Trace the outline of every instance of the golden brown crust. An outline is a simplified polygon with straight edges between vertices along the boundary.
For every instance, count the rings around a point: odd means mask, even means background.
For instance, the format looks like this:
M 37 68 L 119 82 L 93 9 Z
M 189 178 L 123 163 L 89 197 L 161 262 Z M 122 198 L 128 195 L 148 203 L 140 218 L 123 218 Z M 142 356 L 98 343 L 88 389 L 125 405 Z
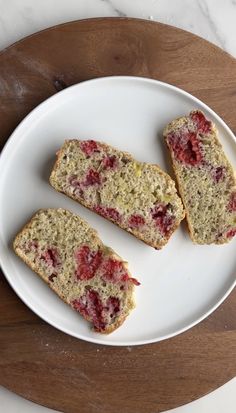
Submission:
M 57 291 L 54 287 L 52 283 L 49 283 L 48 278 L 38 270 L 36 266 L 32 265 L 32 262 L 26 258 L 24 254 L 22 254 L 21 249 L 17 247 L 17 241 L 20 236 L 27 230 L 27 228 L 31 226 L 32 222 L 39 212 L 47 210 L 45 209 L 40 209 L 30 219 L 17 234 L 13 242 L 13 249 L 14 251 L 30 269 L 34 272 L 50 287 L 65 304 L 67 304 L 75 311 L 68 301 L 67 302 L 64 296 Z M 109 334 L 121 326 L 127 317 L 127 314 L 126 316 L 118 318 L 114 324 L 110 325 L 104 330 L 98 333 L 105 334 Z M 121 259 L 118 254 L 116 254 L 113 250 L 109 248 L 117 259 Z M 96 230 L 94 230 L 94 234 L 100 244 L 100 240 Z M 130 306 L 128 311 L 131 311 L 135 306 Z M 127 267 L 127 271 L 130 276 L 131 275 Z M 89 318 L 83 317 L 90 322 Z M 105 249 L 108 247 L 104 246 L 102 247 Z
M 158 250 L 167 244 L 171 236 L 176 230 L 179 226 L 182 219 L 183 220 L 185 216 L 185 211 L 183 210 L 182 218 L 173 227 L 169 233 L 167 239 L 157 243 L 153 242 L 149 242 L 141 236 L 136 235 L 128 230 L 128 229 L 124 227 L 117 222 L 110 220 L 108 220 L 118 227 L 127 232 L 136 238 L 148 245 Z M 63 155 L 64 145 L 56 153 L 57 157 L 49 178 L 50 185 L 58 192 L 63 194 L 68 197 L 74 200 L 98 215 L 104 217 L 102 218 L 107 219 L 97 212 L 92 209 L 85 201 L 78 201 L 75 196 L 67 194 L 63 191 L 58 190 L 53 184 L 52 179 L 53 175 L 57 168 L 59 164 L 60 159 Z M 150 164 L 157 169 L 158 173 L 166 178 L 169 182 L 173 182 L 169 175 L 165 172 L 156 164 Z M 127 157 L 132 160 L 133 158 L 131 154 L 127 152 L 121 152 Z M 99 142 L 102 145 L 107 148 L 110 146 L 105 143 Z M 75 142 L 79 140 L 74 139 Z M 66 143 L 71 141 L 65 141 Z M 148 164 L 149 163 L 143 163 Z
M 187 226 L 191 240 L 195 243 L 196 243 L 194 239 L 193 231 L 191 226 L 191 222 L 189 218 L 188 212 L 186 208 L 186 205 L 184 201 L 184 198 L 180 182 L 178 176 L 177 171 L 174 165 L 174 159 L 171 152 L 171 162 L 175 175 L 177 184 L 177 188 L 183 203 L 185 211 L 185 215 L 187 223 Z M 166 138 L 165 139 L 166 141 Z

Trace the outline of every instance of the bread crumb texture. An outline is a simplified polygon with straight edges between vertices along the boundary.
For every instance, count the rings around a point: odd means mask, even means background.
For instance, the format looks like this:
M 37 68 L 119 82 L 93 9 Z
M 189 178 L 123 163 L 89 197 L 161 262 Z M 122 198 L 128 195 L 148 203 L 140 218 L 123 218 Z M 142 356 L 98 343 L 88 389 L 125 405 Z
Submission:
M 78 216 L 66 210 L 60 209 L 48 209 L 38 211 L 29 222 L 16 237 L 14 241 L 14 249 L 17 255 L 33 270 L 69 305 L 93 325 L 95 331 L 108 334 L 121 325 L 130 312 L 135 307 L 134 298 L 134 287 L 140 283 L 135 279 L 131 277 L 126 264 L 114 251 L 103 244 L 94 229 Z
M 194 242 L 200 244 L 221 244 L 230 241 L 236 233 L 236 181 L 234 171 L 222 148 L 215 125 L 209 120 L 205 116 L 201 111 L 197 110 L 191 112 L 188 116 L 181 117 L 169 123 L 164 130 L 164 137 L 169 148 L 180 192 L 185 208 L 190 234 Z
M 91 140 L 85 141 L 67 140 L 58 153 L 57 160 L 50 177 L 50 183 L 57 191 L 62 192 L 126 230 L 153 247 L 158 249 L 165 245 L 172 234 L 184 217 L 182 202 L 177 193 L 174 181 L 156 165 L 136 161 L 130 154 L 117 150 L 110 146 L 103 143 Z

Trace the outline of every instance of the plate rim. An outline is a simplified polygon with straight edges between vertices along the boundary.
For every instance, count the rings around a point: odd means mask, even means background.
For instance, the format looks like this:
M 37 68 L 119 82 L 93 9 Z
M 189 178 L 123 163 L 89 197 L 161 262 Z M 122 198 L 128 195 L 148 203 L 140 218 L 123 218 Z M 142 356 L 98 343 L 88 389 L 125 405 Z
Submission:
M 131 82 L 131 81 L 142 82 L 161 86 L 189 98 L 206 109 L 217 121 L 230 136 L 236 145 L 236 137 L 230 128 L 218 114 L 205 103 L 190 93 L 174 85 L 161 81 L 147 77 L 133 76 L 125 76 L 119 75 L 117 76 L 107 76 L 90 79 L 74 84 L 52 95 L 38 105 L 26 115 L 12 132 L 4 145 L 0 155 L 0 171 L 3 164 L 9 153 L 14 142 L 15 137 L 18 133 L 18 130 L 25 126 L 32 116 L 32 115 L 58 98 L 58 96 L 70 94 L 71 90 L 79 88 L 91 83 L 100 83 L 108 81 L 116 82 L 121 80 Z M 217 309 L 225 300 L 229 296 L 236 284 L 236 276 L 233 282 L 220 299 L 203 314 L 191 323 L 168 334 L 165 334 L 157 338 L 130 341 L 126 342 L 122 341 L 108 342 L 102 339 L 98 339 L 91 337 L 87 337 L 80 333 L 76 334 L 70 331 L 69 329 L 62 327 L 56 322 L 49 320 L 46 316 L 41 314 L 39 310 L 34 308 L 33 305 L 29 304 L 22 293 L 18 291 L 14 284 L 13 280 L 8 275 L 7 265 L 2 252 L 2 242 L 0 237 L 0 264 L 2 272 L 13 290 L 26 306 L 45 322 L 62 332 L 78 339 L 101 345 L 121 347 L 119 346 L 133 346 L 149 344 L 159 342 L 179 335 L 191 329 L 205 319 Z M 2 178 L 0 178 L 0 184 Z

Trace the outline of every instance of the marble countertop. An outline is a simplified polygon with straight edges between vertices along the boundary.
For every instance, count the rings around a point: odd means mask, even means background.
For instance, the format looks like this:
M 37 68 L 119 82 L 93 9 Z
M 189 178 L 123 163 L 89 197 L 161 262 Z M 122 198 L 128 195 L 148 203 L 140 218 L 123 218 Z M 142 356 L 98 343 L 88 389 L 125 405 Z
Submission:
M 56 24 L 84 18 L 111 16 L 134 17 L 154 20 L 182 28 L 198 35 L 217 45 L 236 57 L 236 27 L 235 23 L 236 13 L 236 0 L 126 0 L 42 0 L 38 1 L 26 0 L 0 0 L 0 50 L 28 35 Z M 236 395 L 236 378 L 219 390 L 198 401 L 172 411 L 174 413 L 208 413 L 212 411 L 216 413 L 235 413 Z M 13 413 L 46 413 L 51 411 L 24 400 L 0 387 L 0 403 L 2 412 Z
M 214 43 L 227 51 L 236 57 L 236 44 L 235 40 L 236 32 L 235 20 L 236 14 L 236 0 L 141 0 L 41 0 L 37 2 L 30 0 L 0 0 L 0 50 L 20 39 L 35 32 L 59 23 L 92 17 L 117 16 L 125 16 L 156 20 L 160 22 L 170 24 L 197 34 Z

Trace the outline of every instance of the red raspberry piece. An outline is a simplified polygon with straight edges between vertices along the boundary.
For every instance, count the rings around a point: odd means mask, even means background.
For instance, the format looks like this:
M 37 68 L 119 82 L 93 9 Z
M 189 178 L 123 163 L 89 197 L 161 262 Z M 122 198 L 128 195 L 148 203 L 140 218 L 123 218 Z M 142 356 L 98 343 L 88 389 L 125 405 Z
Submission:
M 194 122 L 195 123 L 199 133 L 208 133 L 211 131 L 212 125 L 211 121 L 207 120 L 203 113 L 200 111 L 195 111 L 190 113 L 190 117 Z
M 77 252 L 76 250 L 75 256 L 77 263 L 77 268 L 75 274 L 77 279 L 80 280 L 88 280 L 94 277 L 96 272 L 100 265 L 102 261 L 102 253 L 100 250 L 96 251 L 91 251 L 89 247 L 85 245 L 84 244 Z
M 120 302 L 119 298 L 111 296 L 107 300 L 105 310 L 109 313 L 109 317 L 112 318 L 117 315 L 117 314 L 120 310 Z
M 103 309 L 104 307 L 100 298 L 98 292 L 95 291 L 91 289 L 86 292 L 83 296 L 78 299 L 72 301 L 72 305 L 76 311 L 77 311 L 86 318 L 88 318 L 93 322 L 94 328 L 97 332 L 102 331 L 105 329 L 106 325 L 103 318 Z
M 128 224 L 131 228 L 138 228 L 142 227 L 145 223 L 145 219 L 142 216 L 138 215 L 131 215 L 129 219 Z
M 99 214 L 104 217 L 112 220 L 116 222 L 120 222 L 121 218 L 120 213 L 114 208 L 107 207 L 103 207 L 99 205 L 94 207 L 94 211 L 98 213 Z
M 117 166 L 118 162 L 116 156 L 112 155 L 113 156 L 108 156 L 104 158 L 103 157 L 102 164 L 104 169 L 115 169 Z
M 96 171 L 92 169 L 90 169 L 87 174 L 83 183 L 83 186 L 88 187 L 88 186 L 99 185 L 101 184 L 101 180 L 99 172 Z
M 89 313 L 88 315 L 87 306 L 86 295 L 83 295 L 81 298 L 73 300 L 72 303 L 74 309 L 82 314 L 83 316 L 88 317 Z
M 57 250 L 55 247 L 50 247 L 52 248 L 49 248 L 41 254 L 40 259 L 45 262 L 49 270 L 53 271 L 52 272 L 48 277 L 49 281 L 53 282 L 53 280 L 56 276 L 57 278 L 57 271 L 60 267 L 61 264 L 58 251 Z
M 156 224 L 162 234 L 162 235 L 167 236 L 170 231 L 172 227 L 174 222 L 174 218 L 169 214 L 168 209 L 168 205 L 161 204 L 157 204 L 151 211 L 152 215 L 152 217 L 155 221 Z
M 139 286 L 141 283 L 136 279 L 132 277 L 130 277 L 129 280 L 132 281 L 133 284 L 137 286 Z
M 48 248 L 45 252 L 43 252 L 40 258 L 41 260 L 45 261 L 48 266 L 51 267 L 55 268 L 59 266 L 57 265 L 60 265 L 59 255 L 57 249 L 53 247 L 52 248 Z
M 231 194 L 231 196 L 228 206 L 228 210 L 231 212 L 235 212 L 236 210 L 236 192 L 235 192 Z
M 140 284 L 135 278 L 129 277 L 127 270 L 122 262 L 117 260 L 114 258 L 109 258 L 104 260 L 100 268 L 101 272 L 102 278 L 108 281 L 116 283 L 120 282 L 122 283 L 131 282 L 135 285 L 140 285 Z M 126 287 L 122 288 L 123 289 Z
M 111 208 L 107 207 L 105 213 L 106 213 L 106 217 L 108 217 L 113 220 L 116 221 L 120 221 L 121 217 L 120 218 L 120 214 L 115 208 Z
M 225 167 L 221 166 L 218 167 L 214 168 L 213 168 L 211 172 L 213 180 L 217 183 L 218 183 L 224 180 L 226 172 L 226 171 Z
M 121 281 L 124 282 L 132 282 L 134 285 L 139 286 L 140 284 L 140 282 L 136 279 L 132 277 L 129 277 L 128 273 L 126 273 L 121 277 Z M 125 288 L 120 288 L 123 289 Z
M 107 322 L 109 323 L 120 311 L 120 301 L 118 297 L 110 296 L 107 300 L 105 305 L 103 305 L 102 301 L 98 294 L 95 290 L 89 289 L 83 296 L 78 299 L 73 300 L 72 303 L 73 308 L 86 318 L 93 322 L 96 331 L 101 332 L 105 330 Z M 105 321 L 105 317 L 109 316 L 109 320 Z
M 80 147 L 83 152 L 89 157 L 94 153 L 99 153 L 100 151 L 98 144 L 93 140 L 86 140 L 88 141 L 84 141 L 80 142 Z
M 185 130 L 181 130 L 177 133 L 169 134 L 167 138 L 169 146 L 171 147 L 176 157 L 179 161 L 188 165 L 194 166 L 199 165 L 202 159 L 202 156 L 200 148 L 200 144 L 198 139 L 196 133 L 190 132 Z
M 81 184 L 77 178 L 77 176 L 75 175 L 71 175 L 73 176 L 69 177 L 68 181 L 70 185 L 74 188 L 73 193 L 74 193 L 79 196 L 83 198 L 84 193 L 81 187 Z
M 74 187 L 80 187 L 80 182 L 78 180 L 76 175 L 73 175 L 69 177 L 68 180 L 69 184 L 73 186 Z
M 117 260 L 113 258 L 109 258 L 103 262 L 101 268 L 102 273 L 102 277 L 107 280 L 110 281 L 114 282 L 125 281 L 129 278 L 126 270 L 122 262 Z
M 233 238 L 236 234 L 236 228 L 232 229 L 231 229 L 226 233 L 226 237 L 229 238 Z

